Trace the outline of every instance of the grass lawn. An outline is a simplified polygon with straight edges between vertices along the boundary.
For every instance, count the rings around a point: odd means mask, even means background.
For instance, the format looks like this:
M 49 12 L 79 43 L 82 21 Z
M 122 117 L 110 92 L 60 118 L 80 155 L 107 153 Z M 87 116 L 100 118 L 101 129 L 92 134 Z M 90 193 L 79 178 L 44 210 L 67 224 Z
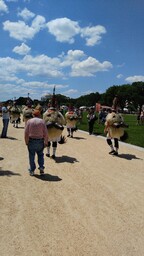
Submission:
M 134 145 L 139 146 L 144 148 L 144 125 L 137 125 L 137 119 L 136 115 L 132 114 L 123 114 L 124 119 L 125 123 L 129 125 L 129 128 L 126 128 L 127 134 L 128 132 L 128 137 L 124 142 Z M 95 121 L 94 130 L 94 134 L 98 135 L 105 136 L 104 131 L 104 126 L 103 124 L 99 124 L 97 119 L 96 123 Z M 88 131 L 88 122 L 86 116 L 87 116 L 87 112 L 84 112 L 83 114 L 83 118 L 81 124 L 78 124 L 78 129 L 86 131 Z

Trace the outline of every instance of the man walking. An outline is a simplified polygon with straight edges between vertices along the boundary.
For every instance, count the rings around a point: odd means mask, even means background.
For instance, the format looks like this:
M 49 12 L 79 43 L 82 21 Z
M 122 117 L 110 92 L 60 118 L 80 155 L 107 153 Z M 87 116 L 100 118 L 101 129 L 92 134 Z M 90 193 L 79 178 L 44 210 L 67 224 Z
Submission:
M 44 174 L 44 152 L 43 154 L 44 149 L 48 144 L 48 133 L 46 125 L 44 121 L 40 118 L 41 114 L 39 110 L 34 110 L 33 113 L 33 118 L 29 119 L 27 122 L 25 129 L 24 138 L 25 136 L 25 142 L 28 148 L 29 156 L 29 164 L 30 166 L 29 171 L 31 176 L 33 176 L 36 168 L 35 160 L 35 156 L 37 153 L 38 158 L 38 162 L 40 173 L 40 174 Z

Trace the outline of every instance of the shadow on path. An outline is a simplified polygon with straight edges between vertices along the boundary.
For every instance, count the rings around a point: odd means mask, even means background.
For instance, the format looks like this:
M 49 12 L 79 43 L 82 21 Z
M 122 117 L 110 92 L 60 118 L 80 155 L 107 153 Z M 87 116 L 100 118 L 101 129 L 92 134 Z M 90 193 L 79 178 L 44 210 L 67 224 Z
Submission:
M 18 176 L 22 176 L 18 173 L 14 173 L 13 171 L 5 170 L 1 170 L 1 167 L 0 170 L 0 176 L 6 176 L 10 177 L 11 176 L 16 176 L 14 175 Z
M 137 159 L 142 160 L 144 159 L 139 158 L 132 154 L 119 154 L 118 156 L 119 158 L 123 158 L 128 160 Z
M 19 140 L 13 137 L 8 136 L 8 137 L 5 138 L 1 137 L 1 139 L 6 139 L 15 140 Z
M 69 137 L 71 139 L 81 140 L 82 139 L 86 140 L 86 138 L 82 137 L 78 137 L 74 136 L 73 138 Z
M 62 179 L 57 176 L 54 176 L 49 174 L 45 174 L 41 175 L 35 174 L 36 175 L 32 176 L 36 178 L 44 181 L 55 182 L 61 181 Z
M 22 126 L 18 126 L 20 127 L 15 127 L 13 128 L 20 129 L 24 129 L 26 127 Z
M 58 157 L 56 157 L 55 160 L 56 163 L 61 163 L 66 162 L 71 163 L 80 162 L 75 158 L 71 157 L 63 155 L 64 156 Z

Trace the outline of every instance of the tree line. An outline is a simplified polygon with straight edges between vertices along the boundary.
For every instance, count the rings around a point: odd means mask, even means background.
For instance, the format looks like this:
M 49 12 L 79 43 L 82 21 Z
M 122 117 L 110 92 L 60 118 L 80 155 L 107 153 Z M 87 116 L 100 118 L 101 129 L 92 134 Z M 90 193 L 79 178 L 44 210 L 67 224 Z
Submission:
M 131 84 L 118 85 L 114 85 L 108 88 L 105 93 L 100 94 L 99 92 L 91 93 L 90 94 L 81 96 L 75 99 L 59 94 L 56 95 L 57 103 L 60 106 L 65 105 L 67 106 L 72 105 L 78 108 L 81 106 L 87 106 L 85 107 L 95 106 L 96 103 L 100 103 L 102 105 L 112 106 L 112 102 L 116 94 L 118 96 L 119 102 L 119 107 L 123 110 L 126 106 L 131 111 L 137 111 L 137 109 L 141 110 L 142 106 L 143 104 L 144 106 L 144 82 L 135 82 Z M 25 105 L 28 98 L 26 98 L 20 97 L 20 98 L 16 100 L 17 104 L 20 105 Z M 35 106 L 38 102 L 39 103 L 43 106 L 48 104 L 49 100 L 50 99 L 48 99 L 44 101 L 40 101 L 36 100 L 32 101 Z
M 114 100 L 115 95 L 117 95 L 119 100 L 119 107 L 123 110 L 126 106 L 131 111 L 137 111 L 137 109 L 141 110 L 142 106 L 143 104 L 144 106 L 144 82 L 135 82 L 131 84 L 118 85 L 114 85 L 108 88 L 105 93 L 100 94 L 99 92 L 91 93 L 87 95 L 80 96 L 79 98 L 74 99 L 61 95 L 57 95 L 57 99 L 59 104 L 62 105 L 67 105 L 71 104 L 75 106 L 75 107 L 86 106 L 86 107 L 95 106 L 96 103 L 100 103 L 102 105 L 112 106 L 113 98 Z

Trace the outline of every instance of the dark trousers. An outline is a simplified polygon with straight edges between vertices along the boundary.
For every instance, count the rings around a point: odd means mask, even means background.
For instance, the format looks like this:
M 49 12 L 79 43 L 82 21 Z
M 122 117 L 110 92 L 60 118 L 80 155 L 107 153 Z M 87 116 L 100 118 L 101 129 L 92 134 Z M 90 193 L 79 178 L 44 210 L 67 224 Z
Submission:
M 9 119 L 3 119 L 3 127 L 2 131 L 1 138 L 5 138 L 7 135 L 8 126 L 9 122 Z
M 93 133 L 94 123 L 95 122 L 90 122 L 88 123 L 89 125 L 89 134 L 92 134 Z

